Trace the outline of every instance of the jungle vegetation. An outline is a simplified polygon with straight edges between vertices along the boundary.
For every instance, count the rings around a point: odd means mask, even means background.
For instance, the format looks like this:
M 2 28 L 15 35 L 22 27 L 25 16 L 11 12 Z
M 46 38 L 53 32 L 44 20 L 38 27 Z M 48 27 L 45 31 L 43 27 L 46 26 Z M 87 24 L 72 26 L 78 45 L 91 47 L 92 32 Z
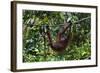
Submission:
M 81 20 L 85 18 L 90 17 L 91 15 L 90 13 L 86 13 L 72 12 L 68 12 L 52 11 L 43 11 L 27 10 L 23 10 L 23 18 L 22 16 L 23 24 L 23 56 L 23 62 L 35 62 L 52 61 L 59 61 L 76 60 L 91 59 L 91 18 L 86 19 L 82 21 L 79 20 Z M 64 24 L 64 20 L 68 21 L 67 20 L 67 19 L 71 19 L 70 21 L 72 22 L 71 31 L 70 33 L 72 34 L 72 39 L 71 39 L 69 44 L 66 48 L 66 50 L 62 53 L 60 53 L 60 54 L 52 50 L 53 49 L 49 46 L 47 36 L 45 33 L 41 32 L 40 28 L 42 27 L 42 28 L 47 25 L 49 26 L 52 39 L 55 41 L 57 36 L 57 33 L 61 27 L 61 24 Z M 67 34 L 69 33 L 65 32 L 64 36 L 69 35 Z M 76 23 L 74 23 L 78 21 L 80 21 L 81 22 Z M 44 28 L 46 32 L 48 30 Z

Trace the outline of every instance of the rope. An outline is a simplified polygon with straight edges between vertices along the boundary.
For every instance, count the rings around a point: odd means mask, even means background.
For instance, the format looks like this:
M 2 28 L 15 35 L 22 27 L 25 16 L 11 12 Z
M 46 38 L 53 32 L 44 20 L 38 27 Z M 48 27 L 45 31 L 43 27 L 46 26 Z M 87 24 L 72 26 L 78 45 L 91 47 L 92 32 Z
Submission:
M 74 22 L 72 23 L 74 24 L 78 23 L 87 19 L 92 18 L 89 16 L 87 17 Z
M 87 17 L 74 22 L 72 22 L 72 24 L 76 24 L 85 20 L 91 18 L 91 16 L 89 16 Z M 42 29 L 39 31 L 43 34 L 42 32 L 44 31 L 45 33 L 45 29 L 47 26 L 51 26 L 49 25 L 42 25 Z M 61 24 L 61 26 L 65 26 L 63 25 Z M 54 26 L 56 25 L 51 25 Z

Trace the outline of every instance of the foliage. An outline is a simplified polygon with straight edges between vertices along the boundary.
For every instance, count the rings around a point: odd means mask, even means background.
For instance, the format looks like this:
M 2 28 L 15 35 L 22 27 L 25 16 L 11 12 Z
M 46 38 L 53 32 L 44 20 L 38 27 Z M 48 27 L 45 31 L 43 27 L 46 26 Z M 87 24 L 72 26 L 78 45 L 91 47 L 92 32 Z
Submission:
M 70 18 L 72 23 L 73 23 L 87 17 L 91 16 L 92 15 L 88 13 L 84 13 L 68 12 L 64 12 L 48 11 L 39 11 L 27 10 L 23 10 L 23 41 L 23 62 L 32 62 L 49 61 L 58 61 L 71 60 L 75 60 L 90 59 L 91 57 L 91 33 L 90 28 L 91 30 L 91 19 L 89 18 L 85 20 L 78 23 L 72 24 L 71 31 L 72 35 L 72 39 L 71 39 L 70 43 L 63 54 L 59 54 L 53 51 L 48 44 L 48 40 L 46 35 L 44 33 L 42 36 L 40 28 L 43 26 L 48 25 L 49 25 L 51 31 L 50 32 L 52 36 L 53 41 L 57 40 L 56 39 L 56 36 L 58 31 L 61 27 L 61 24 L 63 24 L 65 19 L 67 21 L 68 18 Z M 65 35 L 68 35 L 66 32 Z

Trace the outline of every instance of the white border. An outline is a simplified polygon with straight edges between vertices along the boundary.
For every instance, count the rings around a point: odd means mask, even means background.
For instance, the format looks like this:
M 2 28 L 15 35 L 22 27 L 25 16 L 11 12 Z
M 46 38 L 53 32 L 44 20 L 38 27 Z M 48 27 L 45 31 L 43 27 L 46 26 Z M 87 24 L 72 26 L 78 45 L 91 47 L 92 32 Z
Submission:
M 33 69 L 38 68 L 43 68 L 58 67 L 71 66 L 75 66 L 90 65 L 95 65 L 96 61 L 96 46 L 95 42 L 96 44 L 96 38 L 95 40 L 96 36 L 95 37 L 96 33 L 96 10 L 93 8 L 87 8 L 73 7 L 69 7 L 65 6 L 67 7 L 52 6 L 37 5 L 21 4 L 17 4 L 17 69 L 30 69 L 35 68 Z M 89 13 L 91 13 L 91 33 L 92 31 L 91 36 L 91 48 L 92 46 L 91 51 L 91 60 L 82 60 L 68 61 L 52 62 L 40 62 L 36 63 L 38 62 L 32 63 L 23 63 L 22 60 L 22 43 L 23 45 L 22 40 L 22 30 L 21 32 L 22 28 L 22 11 L 23 9 L 30 10 L 41 10 L 45 11 L 43 10 L 48 11 L 59 11 L 74 12 Z

